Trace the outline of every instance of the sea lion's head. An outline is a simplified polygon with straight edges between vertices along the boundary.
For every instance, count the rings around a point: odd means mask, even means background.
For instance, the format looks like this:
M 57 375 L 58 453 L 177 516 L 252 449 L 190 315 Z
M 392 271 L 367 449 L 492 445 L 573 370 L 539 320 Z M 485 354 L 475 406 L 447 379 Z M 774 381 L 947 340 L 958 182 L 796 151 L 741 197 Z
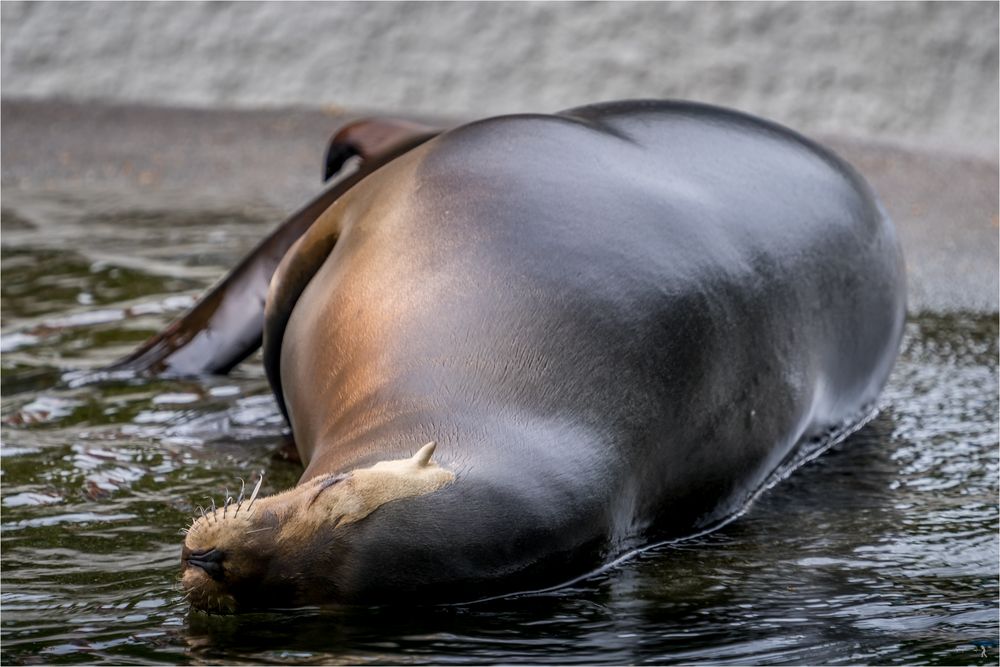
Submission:
M 182 585 L 192 606 L 205 611 L 225 613 L 254 608 L 300 605 L 335 601 L 338 590 L 337 578 L 345 545 L 337 543 L 347 525 L 364 519 L 386 502 L 430 493 L 452 482 L 454 474 L 430 461 L 436 444 L 428 443 L 411 458 L 379 462 L 372 466 L 342 474 L 322 475 L 278 495 L 258 498 L 260 481 L 245 502 L 242 493 L 235 501 L 231 499 L 196 519 L 187 533 L 182 552 Z

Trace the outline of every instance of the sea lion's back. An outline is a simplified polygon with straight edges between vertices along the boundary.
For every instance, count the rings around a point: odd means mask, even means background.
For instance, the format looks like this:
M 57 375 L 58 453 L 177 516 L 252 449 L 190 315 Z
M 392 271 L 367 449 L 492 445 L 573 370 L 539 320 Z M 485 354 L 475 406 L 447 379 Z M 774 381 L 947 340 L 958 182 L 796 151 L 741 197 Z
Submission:
M 282 354 L 296 365 L 289 374 L 306 387 L 322 386 L 332 399 L 319 424 L 295 433 L 335 434 L 362 443 L 367 427 L 345 425 L 393 407 L 391 413 L 429 411 L 456 419 L 486 411 L 508 410 L 532 419 L 584 420 L 599 444 L 605 432 L 624 433 L 623 423 L 642 431 L 686 419 L 688 432 L 701 428 L 737 403 L 755 411 L 746 382 L 772 387 L 766 400 L 784 405 L 760 436 L 760 451 L 771 451 L 775 440 L 798 439 L 805 414 L 821 422 L 839 419 L 870 399 L 884 380 L 902 321 L 901 270 L 892 230 L 863 180 L 831 153 L 780 126 L 735 112 L 691 103 L 629 102 L 587 107 L 557 115 L 520 115 L 486 119 L 445 133 L 384 168 L 345 197 L 342 238 L 297 305 L 289 327 L 298 331 Z M 736 448 L 739 424 L 725 425 Z M 310 349 L 309 355 L 294 355 L 295 343 Z M 840 363 L 845 354 L 857 357 L 850 365 Z M 691 396 L 703 397 L 692 413 Z

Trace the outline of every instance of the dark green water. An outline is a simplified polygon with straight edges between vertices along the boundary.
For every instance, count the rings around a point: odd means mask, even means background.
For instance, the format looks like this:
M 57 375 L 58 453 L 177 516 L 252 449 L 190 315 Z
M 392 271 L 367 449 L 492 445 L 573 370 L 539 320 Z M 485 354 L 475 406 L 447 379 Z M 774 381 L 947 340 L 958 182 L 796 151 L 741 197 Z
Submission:
M 282 421 L 255 359 L 230 377 L 202 381 L 128 380 L 75 386 L 71 371 L 97 367 L 118 357 L 174 316 L 257 239 L 270 224 L 263 216 L 222 212 L 103 212 L 101 207 L 55 199 L 5 205 L 2 217 L 2 570 L 0 659 L 4 664 L 141 663 L 650 663 L 998 664 L 998 329 L 996 315 L 919 316 L 910 320 L 903 352 L 875 421 L 761 496 L 744 515 L 711 535 L 654 549 L 575 585 L 549 594 L 474 605 L 412 609 L 303 610 L 215 618 L 187 610 L 178 588 L 180 530 L 198 503 L 264 468 L 266 493 L 294 485 L 300 469 L 273 456 L 282 439 Z

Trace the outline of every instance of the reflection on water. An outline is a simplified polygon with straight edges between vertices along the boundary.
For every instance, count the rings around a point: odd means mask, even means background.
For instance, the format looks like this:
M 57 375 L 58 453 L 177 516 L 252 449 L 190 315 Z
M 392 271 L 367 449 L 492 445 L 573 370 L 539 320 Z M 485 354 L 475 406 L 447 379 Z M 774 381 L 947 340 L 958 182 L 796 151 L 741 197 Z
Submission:
M 119 378 L 96 384 L 75 382 L 64 372 L 97 367 L 116 358 L 179 312 L 263 233 L 269 221 L 225 213 L 102 215 L 47 201 L 43 207 L 3 211 L 2 594 L 2 661 L 6 663 L 184 662 L 379 663 L 886 663 L 997 664 L 998 588 L 997 317 L 924 315 L 908 324 L 905 350 L 883 399 L 884 410 L 871 424 L 763 495 L 743 517 L 708 536 L 651 550 L 602 574 L 549 594 L 477 604 L 420 609 L 348 608 L 212 617 L 187 611 L 177 585 L 181 529 L 197 505 L 263 468 L 268 493 L 294 484 L 301 470 L 273 454 L 282 444 L 282 421 L 254 358 L 231 376 L 197 381 Z

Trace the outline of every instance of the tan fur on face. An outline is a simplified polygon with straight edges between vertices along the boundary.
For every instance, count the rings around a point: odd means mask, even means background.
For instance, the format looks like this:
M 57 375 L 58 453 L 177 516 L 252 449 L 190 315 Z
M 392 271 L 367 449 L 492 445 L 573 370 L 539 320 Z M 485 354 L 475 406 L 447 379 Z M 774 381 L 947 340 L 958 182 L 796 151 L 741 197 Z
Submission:
M 255 577 L 262 559 L 274 552 L 291 553 L 307 544 L 318 531 L 329 530 L 362 520 L 386 503 L 428 494 L 455 480 L 455 474 L 430 461 L 436 445 L 432 442 L 425 445 L 411 458 L 379 462 L 369 468 L 357 469 L 345 475 L 324 475 L 283 493 L 254 500 L 243 507 L 230 506 L 210 513 L 197 520 L 188 532 L 184 547 L 194 552 L 214 549 L 223 551 L 226 582 L 216 582 L 198 567 L 186 567 L 181 582 L 195 607 L 205 609 L 233 610 L 235 602 L 227 592 L 226 583 L 244 576 Z
M 429 494 L 454 480 L 454 474 L 429 461 L 436 445 L 432 442 L 424 446 L 412 458 L 380 462 L 369 468 L 355 470 L 347 478 L 322 493 L 306 514 L 307 521 L 335 521 L 338 526 L 362 520 L 383 504 L 399 499 Z

